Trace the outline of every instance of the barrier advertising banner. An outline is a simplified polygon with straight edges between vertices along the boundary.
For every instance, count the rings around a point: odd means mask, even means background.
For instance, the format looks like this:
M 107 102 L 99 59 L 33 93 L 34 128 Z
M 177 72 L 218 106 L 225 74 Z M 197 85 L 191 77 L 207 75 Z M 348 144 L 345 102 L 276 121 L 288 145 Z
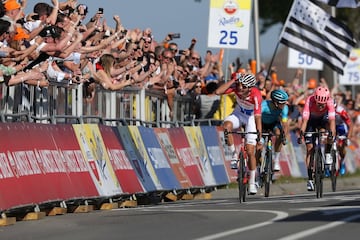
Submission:
M 203 137 L 201 142 L 203 143 L 206 148 L 211 166 L 212 166 L 213 171 L 217 186 L 218 185 L 222 185 L 227 184 L 229 183 L 229 179 L 224 165 L 225 163 L 224 155 L 222 153 L 219 142 L 218 137 L 218 133 L 215 126 L 201 126 L 202 135 Z
M 154 167 L 151 162 L 148 155 L 147 154 L 145 146 L 142 140 L 142 138 L 137 126 L 128 126 L 129 130 L 130 133 L 134 142 L 135 146 L 138 150 L 140 154 L 142 160 L 146 169 L 149 174 L 155 185 L 157 190 L 165 190 L 164 185 L 163 187 L 155 171 Z
M 52 134 L 56 129 L 55 125 L 28 123 L 5 123 L 0 125 L 0 187 L 1 191 L 0 198 L 0 208 L 5 209 L 17 206 L 24 206 L 35 203 L 40 203 L 57 201 L 65 199 L 78 197 L 77 186 L 72 184 L 69 174 L 78 171 L 85 171 L 82 164 L 78 164 L 79 168 L 72 169 L 73 164 L 64 162 L 67 160 L 55 144 L 55 140 Z M 89 194 L 94 195 L 90 186 Z
M 144 162 L 141 158 L 141 156 L 135 145 L 130 133 L 129 128 L 126 126 L 119 126 L 118 125 L 117 130 L 115 133 L 122 144 L 132 165 L 139 180 L 147 192 L 152 192 L 157 190 L 157 189 L 146 167 Z
M 199 170 L 201 166 L 199 166 L 200 163 L 196 160 L 188 141 L 184 129 L 179 127 L 180 128 L 169 128 L 168 130 L 171 142 L 173 146 L 176 151 L 177 156 L 186 172 L 186 173 L 191 181 L 193 187 L 197 187 L 204 186 L 204 181 Z
M 156 135 L 162 149 L 167 158 L 172 169 L 177 179 L 180 184 L 182 189 L 187 189 L 191 187 L 191 182 L 186 173 L 176 154 L 174 147 L 172 145 L 168 132 L 166 128 L 155 128 L 154 131 Z
M 89 172 L 88 166 L 76 137 L 73 127 L 69 124 L 59 124 L 57 125 L 50 125 L 53 129 L 52 133 L 52 137 L 60 154 L 62 157 L 65 165 L 68 170 L 68 177 L 71 181 L 71 186 L 70 186 L 64 182 L 59 183 L 65 188 L 68 193 L 72 192 L 73 187 L 73 196 L 69 196 L 69 198 L 82 198 L 86 197 L 90 198 L 99 196 L 98 192 L 94 184 Z
M 147 154 L 162 185 L 164 189 L 170 190 L 181 189 L 181 186 L 174 173 L 164 153 L 152 128 L 147 128 L 139 125 L 138 129 L 140 133 L 147 152 Z
M 219 126 L 216 127 L 216 128 L 218 135 L 218 139 L 220 148 L 224 158 L 224 166 L 230 181 L 231 182 L 236 182 L 237 180 L 237 171 L 233 169 L 231 169 L 230 164 L 232 156 L 232 154 L 228 149 L 227 145 L 225 144 L 223 127 Z M 240 139 L 239 135 L 234 135 L 236 134 L 233 135 L 234 139 L 234 143 L 237 149 L 239 148 L 240 140 Z
M 47 165 L 43 165 L 44 162 L 36 160 L 36 149 L 42 150 L 43 148 L 41 143 L 37 139 L 44 136 L 42 131 L 35 135 L 33 135 L 32 129 L 37 126 L 30 125 L 26 125 L 22 123 L 15 123 L 11 125 L 0 123 L 0 130 L 1 135 L 0 142 L 0 187 L 1 191 L 0 198 L 0 208 L 5 209 L 14 206 L 18 206 L 27 205 L 33 202 L 44 201 L 44 199 L 56 199 L 57 197 L 54 191 L 45 179 L 46 170 L 47 171 L 51 172 L 51 168 L 47 168 Z M 46 150 L 51 150 L 55 148 L 50 142 L 49 146 L 46 146 Z
M 98 191 L 101 196 L 113 196 L 121 194 L 122 190 L 119 183 L 111 164 L 100 132 L 97 124 L 78 124 L 73 126 L 75 132 L 82 151 L 88 164 L 89 168 L 90 174 L 96 187 Z
M 114 132 L 117 131 L 115 127 L 111 127 L 103 125 L 98 125 L 105 144 L 109 157 L 111 163 L 114 170 L 116 176 L 124 193 L 130 194 L 144 192 L 144 188 L 139 181 L 129 159 L 128 158 L 126 153 L 123 147 Z
M 199 170 L 202 175 L 203 180 L 206 186 L 212 186 L 216 185 L 215 178 L 214 178 L 212 169 L 207 153 L 202 136 L 201 130 L 199 126 L 195 127 L 183 127 L 184 130 L 187 136 L 193 155 L 198 162 Z

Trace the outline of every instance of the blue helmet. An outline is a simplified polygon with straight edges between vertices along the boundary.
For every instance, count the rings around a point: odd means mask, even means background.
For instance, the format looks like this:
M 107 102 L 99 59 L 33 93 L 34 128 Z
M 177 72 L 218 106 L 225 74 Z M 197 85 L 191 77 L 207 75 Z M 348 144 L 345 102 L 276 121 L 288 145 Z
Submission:
M 285 103 L 288 99 L 289 98 L 287 93 L 283 90 L 277 89 L 278 90 L 273 90 L 271 93 L 271 98 L 273 102 L 276 102 L 281 104 Z

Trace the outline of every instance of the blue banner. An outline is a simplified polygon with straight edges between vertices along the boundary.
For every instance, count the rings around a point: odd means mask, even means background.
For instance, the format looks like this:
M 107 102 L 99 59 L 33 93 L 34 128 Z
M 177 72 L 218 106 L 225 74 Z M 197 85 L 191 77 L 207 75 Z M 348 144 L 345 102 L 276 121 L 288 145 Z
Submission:
M 144 158 L 148 157 L 152 164 L 156 174 L 162 185 L 164 189 L 171 190 L 178 189 L 182 188 L 174 173 L 163 151 L 159 142 L 158 141 L 157 137 L 152 128 L 147 128 L 139 125 L 138 129 L 141 135 L 147 154 Z
M 114 128 L 114 131 L 116 135 L 119 139 L 123 146 L 132 165 L 137 175 L 139 180 L 143 186 L 146 191 L 149 192 L 155 191 L 157 190 L 155 185 L 145 165 L 143 159 L 142 161 L 141 156 L 135 145 L 133 141 L 129 130 L 127 126 L 118 126 L 116 132 Z
M 217 186 L 218 185 L 222 185 L 230 183 L 230 181 L 226 171 L 225 166 L 224 168 L 225 161 L 224 157 L 220 148 L 220 144 L 218 139 L 218 135 L 216 127 L 212 126 L 201 126 L 201 129 L 208 156 L 211 165 L 213 170 L 213 174 L 215 178 Z

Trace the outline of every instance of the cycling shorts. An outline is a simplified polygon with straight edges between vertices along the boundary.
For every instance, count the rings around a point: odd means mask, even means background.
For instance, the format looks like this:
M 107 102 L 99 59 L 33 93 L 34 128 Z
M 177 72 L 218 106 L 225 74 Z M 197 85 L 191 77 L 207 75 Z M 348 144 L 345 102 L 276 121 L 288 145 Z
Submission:
M 244 114 L 236 114 L 232 113 L 231 115 L 227 116 L 224 120 L 224 122 L 228 121 L 232 122 L 233 128 L 234 129 L 238 129 L 242 126 L 245 125 L 245 132 L 257 132 L 256 128 L 255 119 L 254 115 L 249 115 L 251 116 Z M 257 134 L 247 134 L 246 137 L 246 142 L 247 144 L 256 145 Z

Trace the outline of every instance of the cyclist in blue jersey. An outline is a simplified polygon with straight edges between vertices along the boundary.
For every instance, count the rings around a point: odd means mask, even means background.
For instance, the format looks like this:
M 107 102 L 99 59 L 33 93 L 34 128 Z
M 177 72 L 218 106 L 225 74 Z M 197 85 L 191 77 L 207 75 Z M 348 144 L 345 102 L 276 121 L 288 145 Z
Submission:
M 282 145 L 287 143 L 285 136 L 287 136 L 289 127 L 288 124 L 288 115 L 289 109 L 287 105 L 288 98 L 288 94 L 284 90 L 279 89 L 271 91 L 271 100 L 267 100 L 263 101 L 261 106 L 262 112 L 261 114 L 262 118 L 262 126 L 263 132 L 267 132 L 272 131 L 275 135 L 276 138 L 275 143 L 275 152 L 273 168 L 274 171 L 280 171 L 280 164 L 279 162 Z M 258 152 L 257 155 L 258 159 L 261 155 L 261 152 Z

